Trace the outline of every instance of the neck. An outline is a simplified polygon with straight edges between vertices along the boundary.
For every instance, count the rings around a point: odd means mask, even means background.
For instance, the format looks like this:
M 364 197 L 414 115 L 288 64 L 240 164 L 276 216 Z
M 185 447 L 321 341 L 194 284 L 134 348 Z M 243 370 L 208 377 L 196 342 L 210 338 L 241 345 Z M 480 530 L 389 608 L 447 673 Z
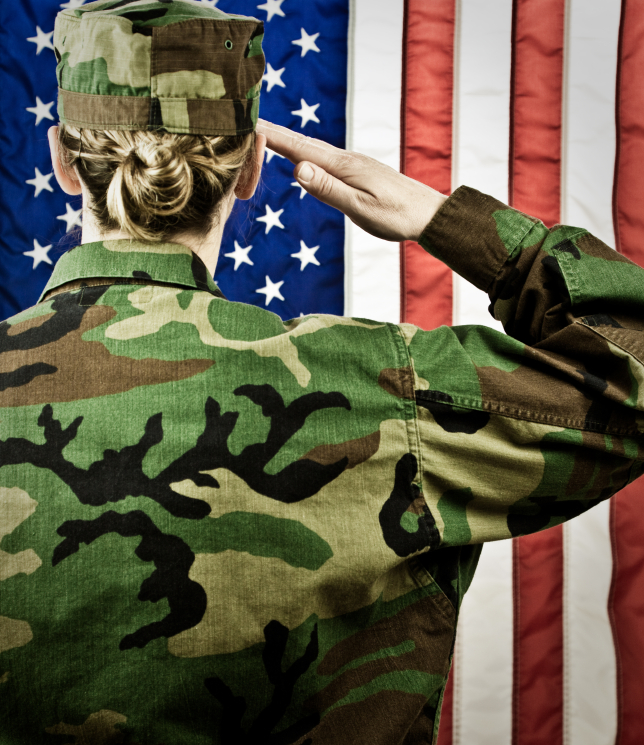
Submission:
M 177 234 L 171 237 L 167 242 L 178 243 L 191 249 L 203 262 L 212 276 L 214 277 L 224 228 L 234 203 L 234 195 L 222 205 L 219 216 L 208 233 L 203 237 L 198 237 L 189 231 Z M 87 207 L 84 199 L 82 219 L 82 243 L 87 243 L 110 240 L 134 240 L 133 236 L 123 231 L 118 230 L 108 231 L 101 231 L 95 221 L 91 212 Z

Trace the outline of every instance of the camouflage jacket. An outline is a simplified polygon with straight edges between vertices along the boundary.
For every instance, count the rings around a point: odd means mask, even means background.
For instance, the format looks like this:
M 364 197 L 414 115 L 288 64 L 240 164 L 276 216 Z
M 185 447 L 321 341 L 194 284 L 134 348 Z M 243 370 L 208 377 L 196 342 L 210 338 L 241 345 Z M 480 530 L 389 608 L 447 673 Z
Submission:
M 141 743 L 147 745 L 412 745 L 434 741 L 460 603 L 473 575 L 482 542 L 518 536 L 559 524 L 608 497 L 642 472 L 644 272 L 582 229 L 543 224 L 471 189 L 461 188 L 448 200 L 423 233 L 421 244 L 490 295 L 493 314 L 504 323 L 508 335 L 477 326 L 425 330 L 361 319 L 314 315 L 284 323 L 269 311 L 225 300 L 200 261 L 185 246 L 117 241 L 81 245 L 60 258 L 41 303 L 0 325 L 0 745 Z

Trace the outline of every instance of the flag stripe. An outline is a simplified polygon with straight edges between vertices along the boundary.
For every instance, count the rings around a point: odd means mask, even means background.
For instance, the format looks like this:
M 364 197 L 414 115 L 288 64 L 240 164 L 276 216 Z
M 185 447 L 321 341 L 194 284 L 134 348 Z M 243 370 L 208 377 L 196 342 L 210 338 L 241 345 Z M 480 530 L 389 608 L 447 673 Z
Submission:
M 441 711 L 439 731 L 436 745 L 454 745 L 453 732 L 454 723 L 453 718 L 455 679 L 457 673 L 456 666 L 456 657 L 458 646 L 458 642 L 455 651 L 455 657 L 451 668 L 447 685 L 444 692 Z
M 612 186 L 615 157 L 615 88 L 620 11 L 620 3 L 592 3 L 587 0 L 569 0 L 568 8 L 564 84 L 562 191 L 562 223 L 583 226 L 611 246 L 615 246 L 612 213 Z M 564 745 L 614 745 L 617 723 L 616 663 L 608 606 L 612 569 L 612 551 L 609 526 L 609 504 L 603 503 L 564 527 Z
M 617 249 L 631 259 L 643 265 L 644 235 L 644 212 L 641 208 L 644 191 L 644 93 L 642 86 L 642 71 L 644 67 L 644 14 L 641 9 L 641 3 L 623 0 L 620 32 L 616 114 L 618 137 L 614 184 L 614 223 Z
M 563 531 L 559 525 L 542 533 L 523 537 L 514 541 L 514 604 L 515 608 L 514 641 L 514 662 L 513 745 L 531 745 L 536 742 L 557 745 L 562 743 L 563 727 Z
M 542 0 L 538 4 L 528 0 L 515 0 L 513 11 L 513 46 L 510 159 L 509 199 L 512 206 L 536 216 L 550 226 L 560 220 L 561 112 L 565 7 L 565 0 Z
M 400 166 L 400 104 L 401 100 L 403 0 L 392 0 L 386 4 L 374 3 L 369 0 L 351 0 L 349 44 L 349 81 L 347 101 L 347 147 L 375 158 L 398 170 Z M 398 244 L 374 238 L 346 219 L 345 227 L 345 314 L 397 323 L 400 318 L 400 256 Z
M 644 491 L 640 479 L 627 487 L 614 497 L 611 504 L 611 533 L 613 544 L 613 584 L 611 589 L 610 608 L 615 637 L 618 672 L 618 733 L 615 745 L 640 745 L 644 728 L 644 677 L 642 673 L 642 661 L 644 657 L 644 552 L 641 522 L 644 511 Z
M 565 675 L 564 698 L 564 745 L 614 745 L 617 728 L 616 666 L 612 630 L 608 613 L 608 603 L 612 572 L 612 559 L 609 524 L 609 502 L 604 502 L 564 526 L 564 667 Z
M 451 192 L 451 164 L 452 142 L 455 0 L 435 0 L 431 4 L 420 0 L 406 0 L 405 5 L 403 81 L 401 167 L 404 173 L 445 193 Z M 442 263 L 428 254 L 415 243 L 407 240 L 401 247 L 401 320 L 429 329 L 452 322 L 452 286 L 451 271 Z
M 512 542 L 508 540 L 484 545 L 477 573 L 463 602 L 459 623 L 457 653 L 455 661 L 457 683 L 454 700 L 454 745 L 510 745 L 512 737 L 513 649 L 512 556 Z
M 537 4 L 524 0 L 515 0 L 513 8 L 509 192 L 510 203 L 515 207 L 540 218 L 549 225 L 559 222 L 561 205 L 561 156 L 563 63 L 565 16 L 565 0 L 545 0 Z M 514 542 L 514 664 L 513 745 L 536 742 L 562 743 L 563 732 L 563 532 L 561 526 Z
M 644 727 L 644 679 L 641 661 L 644 657 L 644 549 L 641 536 L 641 518 L 644 506 L 644 487 L 641 478 L 614 497 L 611 506 L 611 532 L 613 551 L 613 579 L 609 605 L 616 647 L 618 708 L 617 745 L 639 745 Z M 644 93 L 641 87 L 642 70 L 644 66 L 644 14 L 639 3 L 623 0 L 620 28 L 616 101 L 617 147 L 614 179 L 613 208 L 616 248 L 639 264 L 644 265 L 644 219 L 641 208 L 644 192 Z
M 493 3 L 483 3 L 478 0 L 459 0 L 455 50 L 453 187 L 465 183 L 507 202 L 508 195 L 508 155 L 510 97 L 512 0 L 497 0 Z M 472 585 L 465 598 L 460 612 L 457 653 L 455 659 L 457 685 L 455 690 L 453 734 L 455 745 L 510 745 L 512 722 L 513 609 L 512 588 L 512 547 L 511 540 L 485 545 Z M 501 330 L 502 326 L 488 312 L 488 296 L 457 275 L 453 275 L 455 324 L 484 324 Z

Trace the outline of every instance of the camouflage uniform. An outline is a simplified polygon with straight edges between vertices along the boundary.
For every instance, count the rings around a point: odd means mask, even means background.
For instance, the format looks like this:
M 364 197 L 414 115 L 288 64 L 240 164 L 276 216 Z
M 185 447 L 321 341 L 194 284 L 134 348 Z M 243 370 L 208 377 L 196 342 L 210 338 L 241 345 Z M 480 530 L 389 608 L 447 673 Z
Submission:
M 60 258 L 41 303 L 0 325 L 0 743 L 135 743 L 177 745 L 329 745 L 433 742 L 450 661 L 459 606 L 472 577 L 482 543 L 554 527 L 608 497 L 642 472 L 644 271 L 581 229 L 543 224 L 464 186 L 447 201 L 422 235 L 421 244 L 490 295 L 493 311 L 510 335 L 475 326 L 422 330 L 410 325 L 319 315 L 284 322 L 266 310 L 224 300 L 199 259 L 183 246 L 117 241 L 81 245 Z
M 100 0 L 57 14 L 54 41 L 59 89 L 58 111 L 60 120 L 74 126 L 110 130 L 165 130 L 170 132 L 211 135 L 232 135 L 253 132 L 258 118 L 260 91 L 265 62 L 262 46 L 264 27 L 260 20 L 243 16 L 233 16 L 195 2 L 178 2 L 174 0 Z

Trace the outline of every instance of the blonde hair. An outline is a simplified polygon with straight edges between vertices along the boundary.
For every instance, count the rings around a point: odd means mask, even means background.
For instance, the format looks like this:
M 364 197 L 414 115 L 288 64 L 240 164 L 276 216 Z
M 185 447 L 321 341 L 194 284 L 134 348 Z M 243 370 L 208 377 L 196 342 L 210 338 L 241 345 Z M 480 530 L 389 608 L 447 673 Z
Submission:
M 59 142 L 64 167 L 76 170 L 89 192 L 91 199 L 89 207 L 100 229 L 105 232 L 119 229 L 138 239 L 156 242 L 166 241 L 181 233 L 188 232 L 203 236 L 210 230 L 217 215 L 217 206 L 232 187 L 239 173 L 242 180 L 259 165 L 254 160 L 255 133 L 238 136 L 204 136 L 140 130 L 129 131 L 82 129 L 62 123 L 59 128 Z

